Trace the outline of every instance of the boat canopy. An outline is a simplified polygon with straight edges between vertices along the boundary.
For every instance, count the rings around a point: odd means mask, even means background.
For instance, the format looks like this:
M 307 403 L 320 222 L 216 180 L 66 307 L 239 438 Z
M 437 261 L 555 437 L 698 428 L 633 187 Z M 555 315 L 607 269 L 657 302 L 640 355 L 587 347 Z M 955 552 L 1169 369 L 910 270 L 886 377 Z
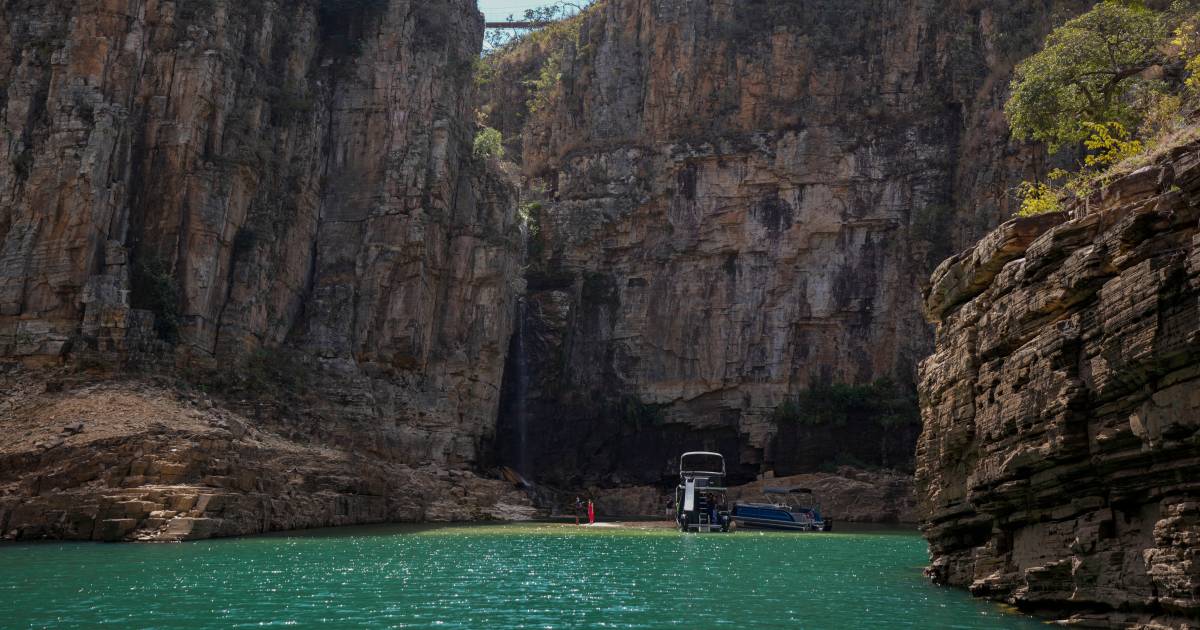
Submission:
M 687 452 L 682 455 L 680 459 L 680 473 L 696 473 L 725 476 L 725 471 L 724 457 L 721 454 L 712 452 Z
M 790 494 L 813 494 L 812 489 L 798 487 L 794 488 L 767 487 L 763 489 L 763 494 L 781 494 L 785 495 Z

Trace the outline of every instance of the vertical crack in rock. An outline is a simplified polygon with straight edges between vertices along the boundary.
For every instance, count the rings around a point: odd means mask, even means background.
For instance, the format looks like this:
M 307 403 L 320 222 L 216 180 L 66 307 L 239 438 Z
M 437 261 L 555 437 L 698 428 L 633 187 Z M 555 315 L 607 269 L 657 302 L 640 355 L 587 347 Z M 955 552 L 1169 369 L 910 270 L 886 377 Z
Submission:
M 4 129 L 0 136 L 0 356 L 33 365 L 70 360 L 74 366 L 179 375 L 218 392 L 217 425 L 250 424 L 226 443 L 229 458 L 203 439 L 167 467 L 135 461 L 115 433 L 94 446 L 121 475 L 74 474 L 88 457 L 89 430 L 67 440 L 73 454 L 39 455 L 34 440 L 14 439 L 1 454 L 25 462 L 6 469 L 37 476 L 53 465 L 67 468 L 57 492 L 43 493 L 19 484 L 5 490 L 0 513 L 16 509 L 1 535 L 117 538 L 160 535 L 169 526 L 138 512 L 130 528 L 96 496 L 166 483 L 199 485 L 207 492 L 239 495 L 191 516 L 224 518 L 223 524 L 171 529 L 173 538 L 371 520 L 475 517 L 486 504 L 443 505 L 433 496 L 446 485 L 471 486 L 460 471 L 477 468 L 493 435 L 502 372 L 512 328 L 520 260 L 515 188 L 495 166 L 472 157 L 475 91 L 471 73 L 482 38 L 483 21 L 472 0 L 270 1 L 182 0 L 9 2 L 1 12 Z M 2 411 L 22 423 L 62 398 L 76 400 L 80 414 L 99 392 L 69 385 L 45 399 L 18 392 L 28 374 L 5 373 L 13 392 Z M 188 426 L 186 404 L 163 417 L 167 432 Z M 290 510 L 266 498 L 283 487 L 295 507 Z M 142 499 L 167 510 L 168 496 L 148 490 Z M 168 396 L 158 381 L 129 395 Z M 138 425 L 127 438 L 134 442 L 152 427 Z M 68 519 L 60 505 L 82 503 Z

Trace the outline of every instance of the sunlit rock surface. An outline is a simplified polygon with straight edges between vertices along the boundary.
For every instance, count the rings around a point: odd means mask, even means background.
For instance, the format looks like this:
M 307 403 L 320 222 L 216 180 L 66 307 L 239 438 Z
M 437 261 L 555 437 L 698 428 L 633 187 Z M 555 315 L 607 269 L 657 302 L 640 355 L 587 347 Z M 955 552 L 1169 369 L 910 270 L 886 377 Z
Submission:
M 1146 623 L 1177 625 L 1200 618 L 1200 474 L 1200 145 L 1190 144 L 1119 180 L 1072 212 L 1011 221 L 937 269 L 926 297 L 930 317 L 938 324 L 937 349 L 920 370 L 924 425 L 918 451 L 917 489 L 936 580 L 1053 615 L 1117 626 Z
M 472 0 L 376 0 L 365 2 L 178 0 L 40 0 L 7 3 L 0 12 L 3 129 L 0 133 L 0 358 L 159 372 L 177 369 L 198 380 L 240 381 L 234 375 L 265 369 L 276 376 L 302 374 L 312 402 L 292 409 L 266 405 L 254 422 L 287 424 L 301 442 L 349 449 L 382 465 L 472 468 L 494 430 L 503 366 L 512 327 L 521 253 L 513 187 L 495 169 L 470 155 L 475 123 L 472 71 L 482 37 L 483 21 Z M 28 456 L 47 461 L 68 455 L 56 449 Z M 236 396 L 255 396 L 245 382 Z M 129 457 L 104 466 L 133 466 Z

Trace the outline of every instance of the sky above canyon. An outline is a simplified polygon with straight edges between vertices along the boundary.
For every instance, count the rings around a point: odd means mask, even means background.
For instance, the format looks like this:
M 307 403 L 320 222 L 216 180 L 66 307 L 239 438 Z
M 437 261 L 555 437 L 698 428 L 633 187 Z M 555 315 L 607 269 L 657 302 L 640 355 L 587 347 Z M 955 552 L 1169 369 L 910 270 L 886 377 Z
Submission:
M 546 3 L 542 3 L 526 0 L 479 0 L 478 5 L 488 21 L 505 21 L 510 14 L 519 19 L 525 10 L 541 6 Z

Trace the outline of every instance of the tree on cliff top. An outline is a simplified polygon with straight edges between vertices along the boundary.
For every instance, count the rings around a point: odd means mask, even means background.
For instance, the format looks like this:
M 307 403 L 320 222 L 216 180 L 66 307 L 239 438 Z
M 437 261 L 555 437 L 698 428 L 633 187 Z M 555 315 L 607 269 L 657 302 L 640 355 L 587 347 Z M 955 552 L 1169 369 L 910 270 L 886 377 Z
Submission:
M 1162 15 L 1135 1 L 1105 0 L 1086 13 L 1068 22 L 1051 33 L 1043 50 L 1018 65 L 1012 85 L 1012 95 L 1005 108 L 1013 133 L 1018 139 L 1044 141 L 1055 151 L 1062 145 L 1082 142 L 1092 134 L 1087 123 L 1100 124 L 1117 123 L 1129 129 L 1135 129 L 1141 122 L 1143 104 L 1165 89 L 1165 83 L 1151 70 L 1167 61 L 1163 45 L 1170 31 Z
M 1012 83 L 1012 94 L 1005 107 L 1014 138 L 1045 142 L 1053 152 L 1066 145 L 1082 151 L 1084 157 L 1073 172 L 1055 168 L 1043 181 L 1025 182 L 1015 191 L 1022 202 L 1019 214 L 1026 215 L 1062 210 L 1064 198 L 1086 199 L 1114 177 L 1148 162 L 1156 153 L 1200 132 L 1192 122 L 1200 100 L 1200 0 L 1174 0 L 1168 8 L 1150 9 L 1140 0 L 1101 0 L 1093 9 L 1055 29 L 1047 38 L 1044 49 L 1019 64 Z

